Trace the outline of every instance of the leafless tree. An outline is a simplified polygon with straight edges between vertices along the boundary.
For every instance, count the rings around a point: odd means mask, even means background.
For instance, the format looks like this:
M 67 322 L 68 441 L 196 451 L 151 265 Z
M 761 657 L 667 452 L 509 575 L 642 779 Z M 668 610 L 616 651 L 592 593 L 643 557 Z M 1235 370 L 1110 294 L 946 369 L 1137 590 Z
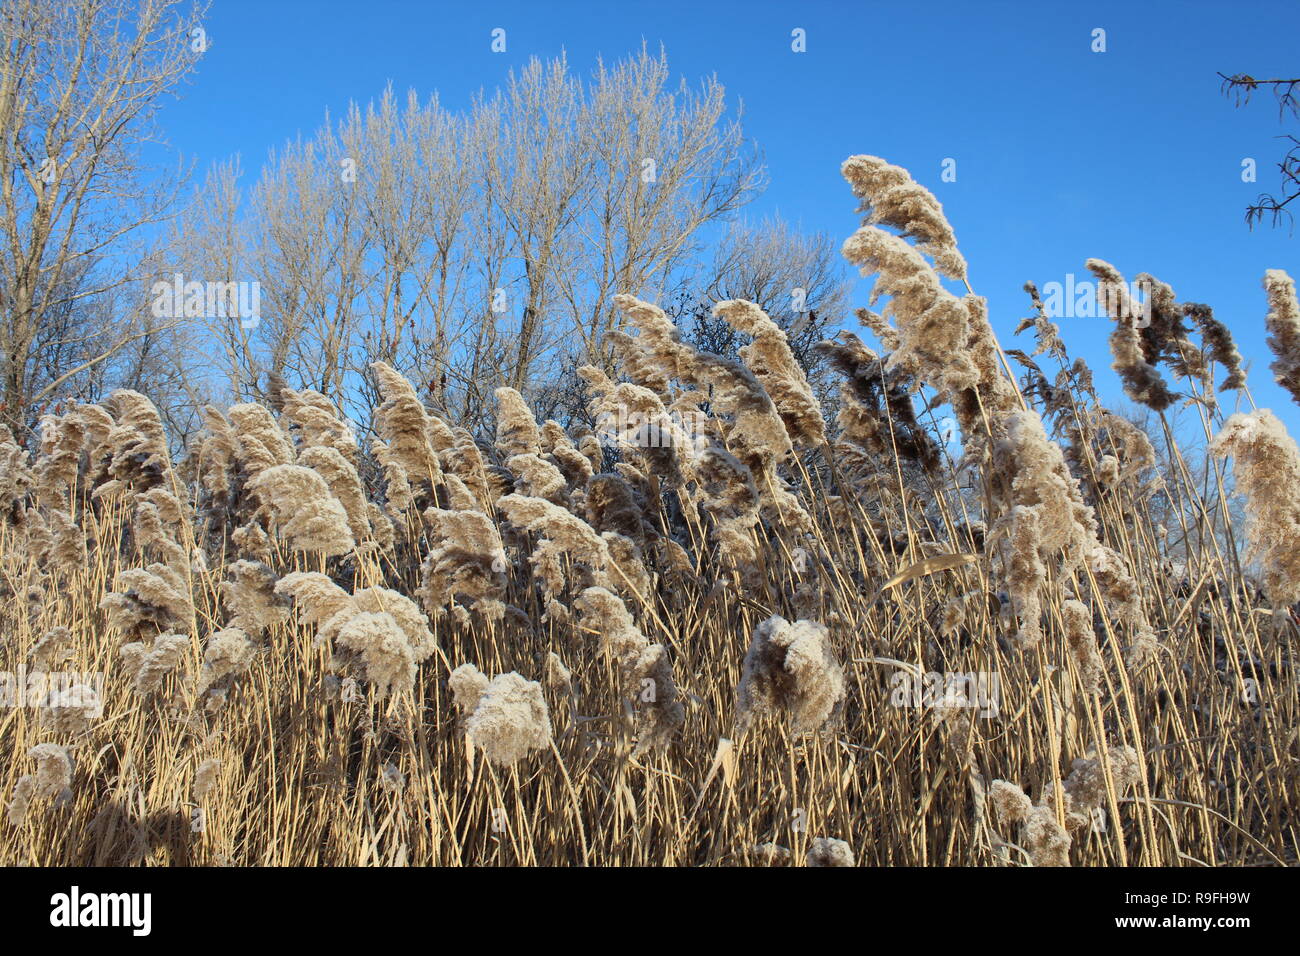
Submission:
M 160 332 L 156 323 L 140 323 L 140 313 L 118 313 L 106 322 L 94 301 L 114 290 L 148 282 L 157 260 L 146 246 L 153 226 L 165 220 L 172 210 L 177 180 L 142 165 L 142 148 L 153 139 L 156 110 L 187 77 L 206 44 L 197 24 L 203 7 L 182 8 L 176 0 L 8 0 L 0 10 L 4 46 L 0 53 L 0 210 L 0 401 L 0 419 L 17 433 L 26 434 L 43 406 L 66 392 L 68 384 L 109 360 L 129 344 Z
M 828 325 L 837 325 L 848 310 L 851 285 L 836 242 L 824 234 L 805 235 L 777 216 L 756 223 L 740 222 L 730 224 L 714 246 L 711 261 L 697 271 L 691 284 L 679 294 L 671 313 L 698 348 L 730 356 L 749 339 L 712 314 L 714 303 L 729 299 L 746 299 L 759 305 L 788 335 L 793 353 L 821 397 L 828 397 L 832 390 L 821 374 L 826 360 L 812 347 L 824 338 Z
M 1278 164 L 1283 186 L 1280 197 L 1263 192 L 1254 204 L 1248 206 L 1245 216 L 1248 226 L 1252 227 L 1267 214 L 1275 227 L 1284 216 L 1291 223 L 1294 219 L 1287 206 L 1300 195 L 1300 138 L 1288 133 L 1282 137 L 1292 144 Z M 1258 80 L 1246 74 L 1227 75 L 1219 73 L 1223 81 L 1222 88 L 1225 95 L 1233 95 L 1238 106 L 1248 103 L 1253 93 L 1262 86 L 1271 88 L 1278 104 L 1280 120 L 1284 120 L 1288 112 L 1293 119 L 1300 116 L 1300 99 L 1296 94 L 1300 78 Z
M 480 95 L 465 114 L 446 110 L 435 97 L 422 102 L 412 93 L 402 102 L 389 89 L 364 109 L 354 105 L 311 137 L 276 150 L 245 197 L 236 164 L 215 169 L 185 217 L 186 250 L 175 261 L 191 275 L 216 281 L 259 281 L 262 293 L 262 321 L 252 330 L 223 319 L 209 320 L 232 392 L 258 398 L 270 378 L 322 390 L 364 424 L 375 396 L 365 379 L 368 362 L 382 358 L 412 375 L 431 405 L 472 424 L 490 414 L 492 390 L 500 384 L 556 395 L 576 363 L 613 360 L 604 345 L 618 318 L 611 299 L 618 290 L 665 296 L 683 283 L 700 250 L 705 226 L 731 217 L 762 187 L 763 170 L 714 78 L 697 89 L 672 84 L 666 58 L 642 52 L 611 67 L 600 64 L 587 81 L 574 77 L 564 59 L 531 62 L 509 76 L 499 92 Z

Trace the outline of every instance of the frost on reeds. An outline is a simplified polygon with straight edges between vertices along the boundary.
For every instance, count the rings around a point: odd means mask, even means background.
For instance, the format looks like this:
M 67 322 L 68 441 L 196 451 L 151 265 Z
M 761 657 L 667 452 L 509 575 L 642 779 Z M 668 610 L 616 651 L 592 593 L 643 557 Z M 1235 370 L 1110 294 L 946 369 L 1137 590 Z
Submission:
M 1058 574 L 1066 575 L 1078 567 L 1096 545 L 1096 523 L 1091 510 L 1082 500 L 1078 485 L 1066 466 L 1060 446 L 1046 436 L 1041 418 L 1032 411 L 1006 412 L 1001 420 L 1006 432 L 995 448 L 994 458 L 1006 506 L 991 526 L 989 538 L 996 543 L 994 553 L 1002 570 L 1002 579 L 1011 598 L 1019 623 L 1018 639 L 1022 646 L 1033 646 L 1041 637 L 1042 588 L 1046 585 L 1049 562 L 1055 565 Z
M 1144 321 L 1141 306 L 1131 300 L 1122 274 L 1111 264 L 1099 259 L 1088 259 L 1085 264 L 1097 279 L 1097 300 L 1115 321 L 1116 325 L 1110 336 L 1110 347 L 1114 361 L 1112 367 L 1118 374 L 1128 397 L 1158 412 L 1166 409 L 1180 397 L 1171 391 L 1146 352 L 1139 324 Z
M 79 683 L 64 687 L 52 687 L 41 701 L 39 714 L 42 725 L 56 732 L 74 734 L 85 732 L 103 714 L 103 703 L 98 691 L 86 684 Z
M 341 419 L 329 399 L 319 392 L 311 390 L 296 391 L 285 387 L 278 392 L 283 402 L 282 415 L 305 449 L 326 448 L 336 451 L 355 467 L 358 456 L 357 438 L 350 425 Z
M 428 414 L 410 382 L 398 372 L 383 362 L 375 362 L 370 365 L 384 400 L 375 413 L 376 430 L 385 443 L 391 459 L 390 468 L 394 465 L 400 466 L 408 482 L 426 482 L 431 486 L 441 483 L 441 470 L 435 440 L 446 431 L 446 426 Z
M 685 721 L 685 712 L 666 647 L 649 641 L 636 625 L 624 602 L 602 587 L 585 589 L 574 604 L 582 628 L 600 635 L 602 652 L 615 663 L 623 680 L 624 694 L 637 708 L 637 740 L 634 757 L 665 746 Z
M 861 204 L 858 211 L 865 214 L 864 226 L 883 224 L 896 229 L 903 235 L 915 240 L 919 249 L 931 257 L 940 273 L 950 278 L 964 280 L 967 274 L 967 265 L 958 250 L 955 236 L 936 198 L 928 190 L 916 183 L 906 169 L 891 164 L 879 157 L 868 155 L 854 155 L 842 164 L 841 171 Z
M 540 683 L 527 680 L 515 672 L 500 674 L 490 680 L 473 665 L 467 663 L 455 668 L 449 679 L 455 703 L 465 716 L 464 725 L 466 736 L 472 746 L 483 751 L 489 761 L 498 766 L 509 767 L 533 752 L 551 746 L 552 734 L 549 713 Z
M 539 429 L 530 409 L 518 391 L 509 387 L 499 387 L 495 391 L 498 407 L 497 412 L 496 447 L 505 458 L 523 455 L 538 455 L 541 450 Z
M 1033 866 L 1069 866 L 1072 834 L 1093 825 L 1095 815 L 1108 803 L 1110 792 L 1107 782 L 1107 770 L 1116 798 L 1141 781 L 1141 765 L 1137 752 L 1130 746 L 1108 747 L 1104 760 L 1096 754 L 1073 760 L 1071 773 L 1061 784 L 1063 828 L 1057 814 L 1057 789 L 1052 781 L 1046 782 L 1039 802 L 1035 804 L 1019 786 L 1004 780 L 993 780 L 987 798 L 1003 822 L 1020 826 L 1021 840 Z
M 372 537 L 369 506 L 361 480 L 353 463 L 334 447 L 316 446 L 307 448 L 299 454 L 298 463 L 315 471 L 323 478 L 331 494 L 343 507 L 346 513 L 348 527 L 355 542 L 362 542 Z
M 374 684 L 381 696 L 410 690 L 414 686 L 417 665 L 434 653 L 435 643 L 426 618 L 415 603 L 398 592 L 382 587 L 365 588 L 350 595 L 320 572 L 293 572 L 282 578 L 275 587 L 276 593 L 292 595 L 304 619 L 317 627 L 317 643 L 335 649 L 334 669 L 354 670 L 358 676 Z
M 843 672 L 831 649 L 827 628 L 812 621 L 802 620 L 792 623 L 775 614 L 755 628 L 743 664 L 737 695 L 737 720 L 743 732 L 757 717 L 787 718 L 795 734 L 817 731 L 837 712 L 847 693 Z
M 334 556 L 345 554 L 353 549 L 355 544 L 344 506 L 331 494 L 328 484 L 318 472 L 300 465 L 283 464 L 270 467 L 259 473 L 248 485 L 274 513 L 276 522 L 289 545 L 294 549 Z
M 489 621 L 499 621 L 504 615 L 505 573 L 508 567 L 501 538 L 495 525 L 487 515 L 478 511 L 455 511 L 430 508 L 423 515 L 432 532 L 430 549 L 421 566 L 422 582 L 418 594 L 425 609 L 431 614 L 442 613 L 454 599 L 459 618 L 468 608 Z
M 235 678 L 246 671 L 255 657 L 256 649 L 244 631 L 237 627 L 228 627 L 217 631 L 209 636 L 204 655 L 203 669 L 198 689 L 199 696 L 211 691 L 222 696 Z
M 1300 402 L 1300 304 L 1298 304 L 1293 280 L 1284 270 L 1271 269 L 1266 271 L 1263 281 L 1270 309 L 1265 318 L 1266 327 L 1269 334 L 1266 342 L 1276 358 L 1269 366 L 1278 384 L 1287 390 L 1296 402 Z
M 739 331 L 752 337 L 753 341 L 738 350 L 741 357 L 771 397 L 791 439 L 808 446 L 825 445 L 825 427 L 820 406 L 812 391 L 805 374 L 792 353 L 786 333 L 756 304 L 742 300 L 729 300 L 716 303 L 713 312 Z
M 122 645 L 119 650 L 125 669 L 132 680 L 136 692 L 142 696 L 147 696 L 160 689 L 165 678 L 181 664 L 186 653 L 190 648 L 190 638 L 185 634 L 163 633 L 154 638 L 151 644 L 133 642 Z
M 812 842 L 806 856 L 806 865 L 810 867 L 852 867 L 856 866 L 855 856 L 850 845 L 845 841 L 835 838 L 817 837 Z
M 549 599 L 557 599 L 564 593 L 566 580 L 565 558 L 573 565 L 586 566 L 593 583 L 603 585 L 609 583 L 605 573 L 611 561 L 607 543 L 584 521 L 565 509 L 543 499 L 511 494 L 498 499 L 497 506 L 511 524 L 538 535 L 540 539 L 528 561 L 544 586 Z
M 276 577 L 272 569 L 262 562 L 240 559 L 227 566 L 230 580 L 221 582 L 219 586 L 224 603 L 231 616 L 231 625 L 251 635 L 259 636 L 267 630 L 288 620 L 291 604 L 289 599 L 275 592 Z
M 196 804 L 203 805 L 206 801 L 208 796 L 215 786 L 219 775 L 222 764 L 221 760 L 216 758 L 208 758 L 201 762 L 195 772 L 192 790 L 193 798 Z
M 1249 413 L 1237 413 L 1228 418 L 1210 445 L 1210 450 L 1219 457 L 1233 456 L 1236 488 L 1244 496 L 1247 522 L 1247 543 L 1251 559 L 1260 565 L 1262 589 L 1276 607 L 1288 606 L 1300 600 L 1300 548 L 1295 544 L 1300 538 L 1300 449 L 1280 420 L 1267 409 L 1258 409 Z
M 187 628 L 194 612 L 189 586 L 179 571 L 160 563 L 154 563 L 145 568 L 128 569 L 119 573 L 115 580 L 115 591 L 105 594 L 98 606 L 107 612 L 110 626 L 132 636 L 139 636 L 175 628 Z

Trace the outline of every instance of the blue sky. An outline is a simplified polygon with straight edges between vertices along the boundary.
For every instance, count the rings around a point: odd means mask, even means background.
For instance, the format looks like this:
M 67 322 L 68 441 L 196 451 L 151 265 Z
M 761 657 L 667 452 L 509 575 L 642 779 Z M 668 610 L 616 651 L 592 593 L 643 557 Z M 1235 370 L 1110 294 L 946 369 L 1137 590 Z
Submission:
M 1031 346 L 1010 336 L 1029 306 L 1021 285 L 1086 278 L 1085 258 L 1108 259 L 1130 278 L 1145 270 L 1172 285 L 1181 300 L 1208 302 L 1230 327 L 1249 361 L 1252 394 L 1300 435 L 1300 411 L 1272 381 L 1264 342 L 1262 272 L 1279 267 L 1300 278 L 1300 231 L 1244 224 L 1243 208 L 1262 191 L 1277 191 L 1276 163 L 1285 150 L 1276 104 L 1265 90 L 1242 109 L 1221 94 L 1216 70 L 1264 77 L 1300 75 L 1298 3 L 1028 3 L 728 2 L 488 3 L 215 0 L 204 24 L 212 43 L 193 82 L 161 116 L 169 144 L 203 168 L 239 151 L 250 179 L 273 146 L 318 128 L 325 113 L 377 96 L 390 80 L 397 91 L 439 92 L 447 107 L 464 107 L 475 90 L 493 87 L 530 57 L 566 54 L 575 72 L 662 42 L 673 70 L 691 80 L 714 73 L 744 106 L 745 131 L 763 148 L 771 184 L 746 215 L 780 214 L 806 229 L 846 238 L 857 225 L 853 199 L 838 169 L 851 153 L 874 153 L 906 167 L 938 196 L 955 228 L 976 291 L 988 297 L 995 327 L 1007 348 Z M 1105 343 L 1111 323 L 1098 317 L 1060 319 L 1066 346 L 1093 366 L 1105 397 L 1122 406 Z M 1258 183 L 1242 183 L 1241 162 L 1248 156 L 1258 161 Z M 491 53 L 490 31 L 507 30 L 507 52 Z M 1093 29 L 1106 30 L 1106 53 L 1091 52 Z M 941 163 L 956 159 L 956 182 L 941 182 Z M 806 31 L 806 53 L 790 50 L 794 28 Z M 870 285 L 862 280 L 854 296 L 863 305 Z

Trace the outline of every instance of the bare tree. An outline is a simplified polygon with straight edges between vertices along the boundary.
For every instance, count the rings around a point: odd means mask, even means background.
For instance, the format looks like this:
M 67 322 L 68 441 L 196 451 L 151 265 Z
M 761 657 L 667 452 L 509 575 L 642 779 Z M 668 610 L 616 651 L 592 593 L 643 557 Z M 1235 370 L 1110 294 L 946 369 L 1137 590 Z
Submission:
M 1280 198 L 1271 194 L 1262 193 L 1255 204 L 1248 206 L 1245 216 L 1248 226 L 1252 227 L 1266 215 L 1270 216 L 1274 227 L 1284 217 L 1293 223 L 1293 218 L 1287 206 L 1300 195 L 1300 140 L 1294 135 L 1288 134 L 1283 137 L 1292 144 L 1278 165 L 1283 184 Z M 1279 110 L 1279 120 L 1284 120 L 1288 111 L 1292 118 L 1300 117 L 1300 100 L 1296 94 L 1300 78 L 1256 80 L 1248 74 L 1219 75 L 1223 81 L 1222 88 L 1225 95 L 1233 95 L 1238 106 L 1248 103 L 1253 93 L 1261 86 L 1270 87 L 1275 95 Z
M 684 269 L 701 249 L 703 228 L 729 218 L 756 196 L 766 182 L 757 152 L 744 139 L 739 117 L 728 118 L 725 89 L 712 77 L 693 92 L 683 79 L 673 90 L 666 55 L 652 56 L 644 49 L 610 69 L 600 62 L 593 77 L 584 126 L 593 132 L 591 150 L 596 160 L 589 209 L 580 224 L 584 237 L 582 267 L 567 289 L 589 359 L 608 365 L 613 358 L 606 346 L 607 336 L 621 318 L 612 301 L 615 294 L 625 291 L 654 298 L 668 298 L 684 280 Z
M 141 148 L 152 139 L 154 115 L 166 97 L 188 76 L 205 44 L 202 34 L 193 34 L 201 7 L 182 12 L 177 0 L 86 0 L 72 5 L 59 0 L 8 0 L 0 11 L 3 39 L 0 63 L 0 209 L 0 375 L 3 422 L 19 433 L 31 428 L 39 409 L 77 376 L 114 357 L 125 345 L 159 331 L 126 319 L 103 324 L 93 319 L 93 299 L 117 288 L 147 281 L 155 260 L 142 249 L 150 226 L 164 221 L 173 207 L 176 183 L 141 165 Z
M 401 102 L 389 89 L 365 108 L 352 104 L 342 117 L 273 153 L 245 197 L 240 188 L 238 163 L 217 167 L 187 211 L 174 263 L 191 278 L 260 282 L 263 312 L 256 328 L 209 315 L 204 341 L 214 337 L 231 393 L 267 399 L 263 383 L 278 380 L 323 391 L 363 426 L 377 397 L 366 374 L 370 362 L 381 358 L 408 373 L 432 406 L 470 424 L 491 419 L 493 389 L 503 383 L 563 403 L 573 367 L 585 361 L 613 362 L 605 343 L 618 318 L 611 299 L 620 290 L 665 297 L 688 280 L 708 224 L 728 219 L 762 188 L 763 172 L 715 78 L 695 89 L 672 84 L 666 58 L 641 54 L 594 72 L 588 81 L 573 76 L 564 60 L 530 61 L 494 93 L 479 95 L 466 113 L 449 112 L 435 97 L 423 102 L 412 92 Z
M 777 216 L 755 223 L 740 222 L 729 225 L 714 247 L 711 261 L 697 271 L 688 288 L 682 290 L 670 312 L 698 348 L 729 356 L 749 340 L 711 312 L 715 302 L 731 299 L 745 299 L 758 304 L 789 337 L 791 349 L 816 390 L 828 396 L 831 388 L 821 375 L 826 359 L 812 347 L 824 338 L 827 327 L 838 324 L 848 309 L 851 285 L 837 243 L 825 234 L 805 235 Z

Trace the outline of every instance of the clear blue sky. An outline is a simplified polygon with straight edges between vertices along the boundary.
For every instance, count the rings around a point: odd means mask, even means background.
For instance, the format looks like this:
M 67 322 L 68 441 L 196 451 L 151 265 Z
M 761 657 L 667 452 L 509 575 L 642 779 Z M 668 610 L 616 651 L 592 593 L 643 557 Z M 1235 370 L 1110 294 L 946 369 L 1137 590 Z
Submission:
M 939 196 L 954 226 L 977 292 L 988 297 L 995 326 L 1007 347 L 1031 347 L 1009 335 L 1029 307 L 1021 285 L 1087 277 L 1082 262 L 1091 256 L 1109 260 L 1130 278 L 1145 270 L 1172 285 L 1181 300 L 1208 302 L 1231 328 L 1251 365 L 1250 386 L 1259 405 L 1273 408 L 1300 436 L 1300 413 L 1268 374 L 1261 281 L 1265 268 L 1282 268 L 1300 279 L 1300 229 L 1244 226 L 1243 210 L 1262 191 L 1278 191 L 1275 164 L 1285 150 L 1276 104 L 1265 90 L 1240 109 L 1220 93 L 1216 70 L 1264 77 L 1300 75 L 1300 3 L 860 2 L 750 2 L 446 3 L 423 0 L 215 1 L 204 23 L 212 42 L 193 83 L 161 119 L 171 145 L 203 167 L 238 152 L 251 179 L 271 146 L 318 128 L 327 108 L 336 115 L 353 99 L 365 102 L 391 81 L 397 91 L 439 92 L 448 107 L 464 107 L 475 90 L 493 87 L 530 57 L 566 53 L 575 72 L 662 42 L 673 70 L 691 80 L 713 72 L 744 105 L 746 132 L 764 149 L 771 185 L 747 214 L 779 213 L 806 229 L 846 238 L 857 225 L 852 195 L 838 173 L 841 160 L 854 153 L 873 153 L 905 167 Z M 1089 361 L 1108 400 L 1123 406 L 1106 349 L 1108 319 L 1061 319 L 1066 346 Z M 1259 183 L 1241 182 L 1244 157 L 1258 160 Z M 490 52 L 490 30 L 507 30 L 507 53 Z M 940 181 L 942 160 L 957 160 L 957 182 Z M 806 30 L 807 52 L 791 52 L 791 30 Z M 1107 52 L 1092 53 L 1092 30 L 1105 29 Z M 869 285 L 863 279 L 855 295 L 864 304 Z

